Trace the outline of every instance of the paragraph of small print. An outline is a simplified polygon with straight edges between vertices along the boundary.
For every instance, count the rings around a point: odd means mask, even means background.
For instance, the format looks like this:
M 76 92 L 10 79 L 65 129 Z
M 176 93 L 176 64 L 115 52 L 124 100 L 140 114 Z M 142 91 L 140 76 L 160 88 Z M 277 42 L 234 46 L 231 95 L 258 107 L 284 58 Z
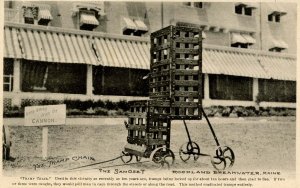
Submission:
M 151 187 L 183 187 L 181 188 L 190 187 L 254 187 L 259 184 L 269 184 L 276 183 L 278 186 L 278 183 L 283 183 L 287 180 L 285 178 L 276 176 L 267 176 L 240 177 L 236 177 L 232 176 L 226 177 L 222 176 L 218 177 L 197 176 L 165 177 L 148 177 L 144 176 L 138 177 L 131 177 L 114 176 L 110 177 L 45 177 L 21 177 L 16 181 L 12 182 L 11 187 L 20 187 L 24 188 L 29 187 L 34 187 L 38 188 L 47 187 L 101 187 Z

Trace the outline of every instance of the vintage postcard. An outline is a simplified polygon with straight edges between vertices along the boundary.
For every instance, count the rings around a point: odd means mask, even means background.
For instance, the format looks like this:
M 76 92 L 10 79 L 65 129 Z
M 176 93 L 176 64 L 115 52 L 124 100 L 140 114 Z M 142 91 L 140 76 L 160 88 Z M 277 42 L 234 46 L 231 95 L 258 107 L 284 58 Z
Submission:
M 1 186 L 6 188 L 81 187 L 227 187 L 275 187 L 298 188 L 296 163 L 297 131 L 296 125 L 297 51 L 298 17 L 297 1 L 271 1 L 219 1 L 73 1 L 33 1 L 7 0 L 1 3 L 3 13 L 1 38 L 2 62 L 2 139 Z

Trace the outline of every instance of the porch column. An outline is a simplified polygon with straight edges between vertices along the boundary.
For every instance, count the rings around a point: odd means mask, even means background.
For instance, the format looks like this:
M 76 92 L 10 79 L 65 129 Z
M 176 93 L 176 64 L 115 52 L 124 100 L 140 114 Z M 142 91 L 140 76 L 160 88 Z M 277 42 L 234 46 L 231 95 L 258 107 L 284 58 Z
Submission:
M 255 102 L 259 92 L 259 89 L 258 78 L 253 78 L 253 92 L 252 97 L 253 95 L 253 101 Z
M 13 92 L 20 92 L 21 90 L 20 91 L 21 79 L 21 67 L 20 63 L 21 64 L 19 59 L 15 59 L 14 61 L 13 74 L 14 74 L 13 81 Z
M 15 106 L 21 106 L 21 98 L 19 94 L 21 91 L 21 63 L 19 59 L 14 59 L 13 72 L 13 88 L 12 92 L 16 94 L 12 99 L 12 105 Z
M 203 85 L 204 89 L 204 100 L 209 100 L 210 99 L 209 86 L 209 75 L 208 74 L 204 74 L 204 87 Z
M 86 95 L 90 96 L 93 95 L 93 72 L 92 65 L 87 65 L 87 73 L 86 78 L 87 76 L 86 83 Z

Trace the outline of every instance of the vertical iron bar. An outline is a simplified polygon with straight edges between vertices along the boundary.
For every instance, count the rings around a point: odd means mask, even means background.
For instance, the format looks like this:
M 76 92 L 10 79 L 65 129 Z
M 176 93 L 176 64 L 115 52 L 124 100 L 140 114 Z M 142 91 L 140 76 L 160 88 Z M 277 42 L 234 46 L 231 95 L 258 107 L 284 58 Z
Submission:
M 203 108 L 201 108 L 202 110 L 202 112 L 207 122 L 212 133 L 214 138 L 217 145 L 217 146 L 221 146 L 220 145 L 218 141 L 217 136 L 216 136 L 212 126 L 206 114 L 205 113 Z
M 171 134 L 170 136 L 171 132 L 171 121 L 168 117 L 167 122 L 167 142 L 166 146 L 169 150 L 170 148 L 170 144 Z
M 187 126 L 185 120 L 183 120 L 187 134 L 189 141 L 190 144 L 192 142 L 190 136 Z

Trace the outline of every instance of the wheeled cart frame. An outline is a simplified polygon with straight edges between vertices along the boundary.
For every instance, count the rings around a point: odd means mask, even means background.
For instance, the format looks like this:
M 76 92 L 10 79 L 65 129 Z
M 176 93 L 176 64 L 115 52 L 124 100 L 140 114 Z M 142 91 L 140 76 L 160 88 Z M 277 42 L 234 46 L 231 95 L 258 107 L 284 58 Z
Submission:
M 128 130 L 127 144 L 123 152 L 122 160 L 126 163 L 131 161 L 134 155 L 139 162 L 141 157 L 150 158 L 156 163 L 160 163 L 163 167 L 165 164 L 169 166 L 174 163 L 175 157 L 174 153 L 170 149 L 170 133 L 172 120 L 183 120 L 188 138 L 188 142 L 182 145 L 179 151 L 180 158 L 184 161 L 188 161 L 193 154 L 195 161 L 202 155 L 209 156 L 211 155 L 201 154 L 198 144 L 192 141 L 185 120 L 201 120 L 203 115 L 207 121 L 216 143 L 217 147 L 215 156 L 211 157 L 213 166 L 217 169 L 224 169 L 233 165 L 235 157 L 233 151 L 227 146 L 221 147 L 213 129 L 202 107 L 202 32 L 200 28 L 187 26 L 169 26 L 151 34 L 151 47 L 150 52 L 151 56 L 150 63 L 149 90 L 150 100 L 146 101 L 132 101 L 129 116 L 125 125 Z

